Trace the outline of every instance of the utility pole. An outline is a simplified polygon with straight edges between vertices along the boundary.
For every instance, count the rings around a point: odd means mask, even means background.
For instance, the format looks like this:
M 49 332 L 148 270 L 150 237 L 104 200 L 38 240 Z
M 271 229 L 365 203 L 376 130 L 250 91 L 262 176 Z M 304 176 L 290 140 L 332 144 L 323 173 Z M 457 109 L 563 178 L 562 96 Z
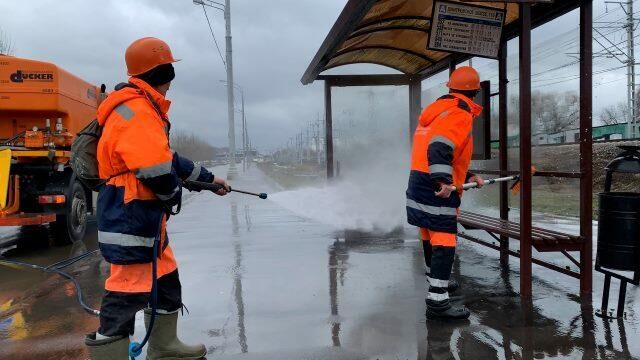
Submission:
M 247 150 L 248 136 L 246 126 L 245 103 L 244 91 L 242 87 L 237 84 L 231 84 L 233 88 L 239 91 L 241 95 L 242 126 L 243 148 L 243 172 L 246 172 L 247 167 L 246 164 L 247 156 L 246 152 Z M 221 80 L 219 81 L 229 88 L 230 83 L 225 80 Z M 235 138 L 235 132 L 234 134 L 234 140 Z
M 303 136 L 302 132 L 297 135 L 298 141 L 298 160 L 299 164 L 302 164 L 303 160 L 303 155 L 304 157 L 303 150 Z
M 300 164 L 300 134 L 296 134 L 296 163 Z
M 245 93 L 241 92 L 242 106 L 242 126 L 243 148 L 243 157 L 244 155 L 243 164 L 243 172 L 246 172 L 247 168 L 247 153 L 246 122 L 245 109 L 244 94 Z
M 628 123 L 628 130 L 629 138 L 635 137 L 635 133 L 633 125 L 636 121 L 636 112 L 635 89 L 635 63 L 634 40 L 634 27 L 635 25 L 633 9 L 633 0 L 627 0 L 627 24 L 625 25 L 627 28 L 627 45 L 629 58 L 627 63 L 628 81 L 628 99 L 630 115 L 630 119 Z
M 235 139 L 234 99 L 234 90 L 232 85 L 235 84 L 233 76 L 232 44 L 231 27 L 231 11 L 230 0 L 225 1 L 224 13 L 226 32 L 226 67 L 227 77 L 228 117 L 228 123 L 229 161 L 230 163 L 227 176 L 230 180 L 239 175 L 236 168 Z
M 321 160 L 320 141 L 320 116 L 318 113 L 315 125 L 316 127 L 316 150 L 317 164 L 321 166 Z
M 600 29 L 620 27 L 618 21 L 610 22 L 600 22 L 602 25 L 594 27 L 594 32 L 600 35 L 607 44 L 606 45 L 595 36 L 593 40 L 603 48 L 602 52 L 594 53 L 594 57 L 603 56 L 615 58 L 627 67 L 627 105 L 628 109 L 627 128 L 626 134 L 627 138 L 631 138 L 635 137 L 634 125 L 637 121 L 637 113 L 635 97 L 636 93 L 635 78 L 635 64 L 636 66 L 634 43 L 635 18 L 633 10 L 633 0 L 627 0 L 623 1 L 605 1 L 605 4 L 618 4 L 626 14 L 626 18 L 621 27 L 626 30 L 627 36 L 627 41 L 626 52 L 615 43 L 608 38 Z
M 251 151 L 251 143 L 249 137 L 248 126 L 247 122 L 246 115 L 243 110 L 243 123 L 245 147 L 245 162 L 248 169 L 250 167 L 249 166 L 247 162 L 248 160 L 249 162 L 252 157 L 250 153 Z
M 223 12 L 225 21 L 226 33 L 226 56 L 225 65 L 227 78 L 228 116 L 228 130 L 229 166 L 227 178 L 231 179 L 238 175 L 235 160 L 235 132 L 234 109 L 233 72 L 232 47 L 231 26 L 230 0 L 226 0 L 224 4 L 211 0 L 193 0 L 194 4 L 204 7 L 209 7 Z
M 307 136 L 305 140 L 304 146 L 305 150 L 305 160 L 307 161 L 311 160 L 311 136 L 309 132 L 309 131 L 311 128 L 311 123 L 309 123 L 309 125 L 307 128 Z

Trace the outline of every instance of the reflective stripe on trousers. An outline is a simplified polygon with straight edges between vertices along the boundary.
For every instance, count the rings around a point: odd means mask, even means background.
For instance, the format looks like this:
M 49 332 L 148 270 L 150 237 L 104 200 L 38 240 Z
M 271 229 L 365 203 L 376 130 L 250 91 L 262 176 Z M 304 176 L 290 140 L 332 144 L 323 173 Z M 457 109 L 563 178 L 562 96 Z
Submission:
M 429 291 L 427 295 L 427 300 L 435 301 L 440 302 L 449 300 L 449 296 L 448 291 L 443 292 L 445 293 L 441 293 L 433 292 Z
M 448 280 L 442 280 L 433 278 L 429 276 L 427 276 L 427 280 L 431 286 L 437 287 L 440 288 L 448 288 L 449 282 Z
M 426 213 L 432 215 L 441 216 L 439 215 L 452 216 L 457 216 L 457 208 L 446 207 L 438 206 L 425 205 L 417 202 L 411 199 L 406 199 L 406 206 Z

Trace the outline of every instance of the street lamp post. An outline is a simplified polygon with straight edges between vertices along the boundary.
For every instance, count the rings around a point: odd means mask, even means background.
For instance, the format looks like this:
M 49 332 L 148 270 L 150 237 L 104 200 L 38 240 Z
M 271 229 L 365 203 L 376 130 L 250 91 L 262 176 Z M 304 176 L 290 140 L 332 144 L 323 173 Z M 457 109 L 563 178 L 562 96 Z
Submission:
M 245 93 L 241 92 L 242 96 L 242 125 L 243 147 L 243 171 L 246 172 L 247 168 L 247 134 L 246 121 L 246 117 L 244 107 L 244 94 Z
M 233 75 L 232 43 L 231 26 L 230 0 L 225 0 L 225 4 L 209 0 L 193 0 L 193 3 L 198 5 L 210 7 L 224 12 L 225 25 L 226 31 L 226 67 L 227 83 L 234 84 Z M 234 102 L 234 93 L 232 88 L 228 87 L 227 93 L 228 101 L 228 132 L 229 154 L 229 166 L 227 178 L 232 179 L 238 175 L 235 159 L 235 135 Z
M 241 95 L 241 102 L 242 106 L 241 110 L 242 116 L 242 126 L 243 148 L 243 171 L 247 172 L 246 171 L 247 167 L 247 151 L 248 137 L 246 125 L 245 104 L 245 100 L 243 88 L 237 84 L 233 84 L 233 88 L 239 91 Z M 219 81 L 229 88 L 228 82 L 224 80 Z

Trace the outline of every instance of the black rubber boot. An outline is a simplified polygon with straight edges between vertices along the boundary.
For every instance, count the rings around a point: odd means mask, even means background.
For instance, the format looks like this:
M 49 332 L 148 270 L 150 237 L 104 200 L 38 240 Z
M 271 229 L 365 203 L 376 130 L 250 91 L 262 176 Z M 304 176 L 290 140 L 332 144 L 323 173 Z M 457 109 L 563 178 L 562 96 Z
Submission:
M 468 319 L 470 315 L 470 311 L 466 307 L 462 306 L 460 307 L 449 304 L 445 307 L 438 307 L 430 306 L 429 301 L 427 301 L 426 317 L 431 320 L 464 320 Z

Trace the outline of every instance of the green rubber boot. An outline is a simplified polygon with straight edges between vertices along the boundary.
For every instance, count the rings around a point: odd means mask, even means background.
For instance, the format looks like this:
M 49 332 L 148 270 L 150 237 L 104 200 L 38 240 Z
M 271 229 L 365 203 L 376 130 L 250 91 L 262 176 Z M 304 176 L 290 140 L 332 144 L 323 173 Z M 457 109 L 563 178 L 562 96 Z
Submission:
M 161 359 L 165 360 L 184 359 L 202 359 L 207 353 L 206 348 L 203 344 L 191 345 L 187 345 L 181 342 L 177 336 L 177 327 L 178 311 L 168 314 L 156 314 L 155 320 L 148 344 L 147 355 L 147 360 L 152 360 Z M 148 330 L 149 323 L 151 316 L 150 310 L 145 310 L 145 326 Z
M 85 344 L 88 348 L 89 356 L 89 360 L 129 360 L 128 354 L 129 338 L 121 336 L 117 337 L 111 337 L 106 339 L 96 340 L 96 333 L 91 333 L 86 336 L 85 340 Z

